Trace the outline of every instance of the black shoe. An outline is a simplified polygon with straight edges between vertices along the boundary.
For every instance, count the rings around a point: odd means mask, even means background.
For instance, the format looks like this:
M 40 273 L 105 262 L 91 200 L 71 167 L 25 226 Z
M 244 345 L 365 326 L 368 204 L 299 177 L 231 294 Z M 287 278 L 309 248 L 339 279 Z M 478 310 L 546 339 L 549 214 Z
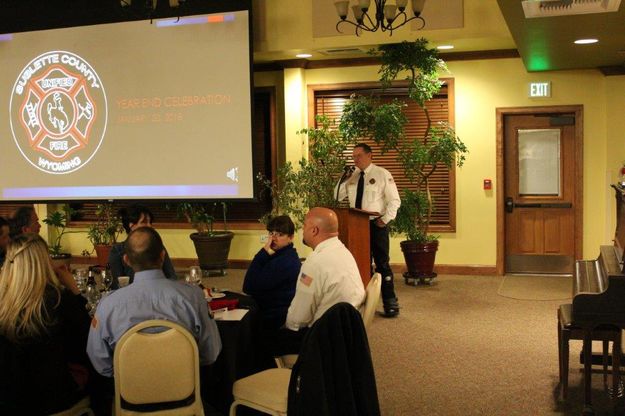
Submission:
M 399 315 L 399 309 L 400 309 L 397 298 L 395 298 L 391 299 L 383 300 L 383 304 L 384 312 L 383 316 L 388 318 L 395 317 Z

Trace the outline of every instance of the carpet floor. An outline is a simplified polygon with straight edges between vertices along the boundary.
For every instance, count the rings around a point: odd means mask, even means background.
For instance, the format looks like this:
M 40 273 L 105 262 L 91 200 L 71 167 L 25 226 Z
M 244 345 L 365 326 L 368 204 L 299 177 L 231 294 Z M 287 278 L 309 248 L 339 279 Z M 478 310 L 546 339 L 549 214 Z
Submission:
M 553 300 L 570 301 L 572 294 L 572 276 L 527 275 L 505 275 L 502 280 L 498 290 L 499 295 L 513 299 L 522 300 L 527 300 L 548 301 Z
M 499 295 L 504 278 L 500 276 L 463 276 L 441 275 L 429 286 L 408 286 L 399 278 L 395 279 L 396 289 L 402 309 L 399 317 L 390 319 L 376 315 L 368 332 L 382 414 L 386 416 L 405 415 L 580 415 L 583 408 L 583 379 L 579 362 L 581 341 L 570 341 L 569 398 L 564 402 L 559 395 L 557 345 L 557 307 L 567 300 L 521 300 Z M 598 372 L 593 377 L 593 401 L 596 415 L 625 415 L 625 405 L 622 399 L 611 402 Z M 240 291 L 244 270 L 229 269 L 228 276 L 206 278 L 205 285 Z M 549 292 L 553 289 L 532 285 L 537 292 Z M 554 289 L 550 299 L 560 299 L 559 291 Z M 598 343 L 594 351 L 601 351 Z

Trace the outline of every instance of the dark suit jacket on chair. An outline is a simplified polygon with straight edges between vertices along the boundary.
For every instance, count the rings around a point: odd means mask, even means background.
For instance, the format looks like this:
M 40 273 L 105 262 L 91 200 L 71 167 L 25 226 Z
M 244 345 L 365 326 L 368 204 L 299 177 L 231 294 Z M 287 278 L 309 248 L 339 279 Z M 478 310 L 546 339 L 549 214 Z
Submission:
M 288 415 L 304 415 L 379 416 L 380 412 L 375 379 L 366 332 L 360 315 L 354 307 L 347 303 L 339 303 L 331 308 L 313 325 L 304 339 L 298 360 L 293 368 L 288 395 Z

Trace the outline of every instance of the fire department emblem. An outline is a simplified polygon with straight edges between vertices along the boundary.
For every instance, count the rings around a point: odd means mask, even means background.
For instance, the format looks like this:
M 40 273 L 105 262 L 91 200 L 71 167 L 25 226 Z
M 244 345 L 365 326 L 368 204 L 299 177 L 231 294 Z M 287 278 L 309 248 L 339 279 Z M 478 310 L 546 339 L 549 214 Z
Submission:
M 22 155 L 34 166 L 42 171 L 54 174 L 64 174 L 76 171 L 88 163 L 97 151 L 104 137 L 107 118 L 107 106 L 105 92 L 99 77 L 96 72 L 84 59 L 70 52 L 55 51 L 43 54 L 32 60 L 20 73 L 13 89 L 10 106 L 12 131 L 15 142 Z

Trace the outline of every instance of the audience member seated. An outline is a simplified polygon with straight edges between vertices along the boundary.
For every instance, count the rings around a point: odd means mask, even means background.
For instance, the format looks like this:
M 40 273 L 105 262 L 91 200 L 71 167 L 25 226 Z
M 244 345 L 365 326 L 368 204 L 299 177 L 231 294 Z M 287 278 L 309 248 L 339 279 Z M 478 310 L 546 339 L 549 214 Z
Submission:
M 12 239 L 21 234 L 26 233 L 32 233 L 39 234 L 41 227 L 37 214 L 33 206 L 23 206 L 16 209 L 11 215 L 9 219 L 10 229 L 10 238 Z
M 365 291 L 355 259 L 338 237 L 338 219 L 335 212 L 327 208 L 317 207 L 311 209 L 306 215 L 303 228 L 303 242 L 314 250 L 304 262 L 297 282 L 295 295 L 288 310 L 284 329 L 277 331 L 272 350 L 274 355 L 280 355 L 298 353 L 305 331 L 332 306 L 341 302 L 346 302 L 359 309 L 365 298 Z
M 9 222 L 4 218 L 0 216 L 0 270 L 2 267 L 5 259 L 7 247 L 10 241 L 10 231 Z
M 127 234 L 140 227 L 152 227 L 154 217 L 151 211 L 147 207 L 140 205 L 132 205 L 126 209 L 124 208 L 120 209 L 119 214 L 121 218 L 123 226 Z M 119 286 L 118 280 L 119 276 L 129 276 L 129 282 L 132 283 L 134 279 L 134 272 L 132 268 L 123 261 L 124 253 L 124 242 L 114 244 L 111 250 L 108 261 L 113 277 L 113 281 L 112 288 L 116 290 Z M 163 272 L 168 279 L 177 280 L 177 276 L 173 265 L 169 256 L 165 250 L 165 257 L 163 265 Z
M 89 329 L 89 317 L 85 308 L 85 303 L 71 274 L 66 268 L 53 269 L 49 259 L 47 243 L 37 234 L 22 234 L 9 243 L 5 265 L 0 273 L 0 369 L 0 415 L 19 415 L 50 414 L 69 408 L 85 396 L 84 389 L 87 381 L 89 361 L 85 353 L 86 342 Z
M 163 271 L 163 265 L 166 253 L 160 235 L 152 227 L 140 227 L 130 232 L 125 244 L 124 261 L 131 266 L 135 273 L 135 280 L 133 284 L 115 291 L 101 300 L 92 321 L 88 339 L 87 352 L 96 371 L 105 376 L 112 377 L 114 372 L 113 365 L 113 355 L 116 344 L 123 334 L 133 326 L 146 320 L 163 319 L 177 323 L 187 328 L 197 341 L 201 365 L 211 364 L 215 361 L 221 349 L 221 339 L 215 322 L 210 318 L 207 303 L 201 288 L 167 279 Z
M 269 235 L 264 246 L 254 257 L 246 273 L 243 285 L 243 291 L 253 297 L 259 306 L 261 316 L 264 329 L 275 330 L 284 325 L 288 309 L 295 293 L 295 289 L 301 266 L 301 262 L 292 242 L 294 237 L 295 227 L 291 219 L 287 216 L 278 216 L 271 219 L 267 225 Z

